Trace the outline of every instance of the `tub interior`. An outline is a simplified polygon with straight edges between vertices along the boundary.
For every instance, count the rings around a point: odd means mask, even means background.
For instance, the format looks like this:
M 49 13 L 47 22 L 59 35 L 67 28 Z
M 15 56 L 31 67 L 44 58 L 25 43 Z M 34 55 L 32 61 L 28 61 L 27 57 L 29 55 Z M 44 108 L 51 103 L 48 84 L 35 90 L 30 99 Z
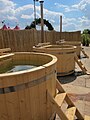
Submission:
M 50 49 L 54 48 L 67 49 L 73 49 L 73 46 L 71 45 L 49 45 L 41 48 L 48 48 L 46 49 L 50 48 Z
M 13 56 L 8 58 L 3 58 L 5 59 L 0 60 L 0 67 L 1 65 L 0 70 L 0 74 L 7 73 L 15 72 L 20 71 L 32 69 L 36 67 L 42 66 L 48 63 L 52 60 L 52 57 L 43 55 L 44 54 L 38 55 L 40 54 L 28 54 L 30 53 L 27 54 L 23 53 L 25 54 L 17 53 Z
M 9 73 L 21 71 L 31 69 L 36 67 L 38 66 L 26 65 L 12 65 L 11 68 L 10 68 L 6 71 L 5 72 L 5 73 Z
M 21 60 L 21 62 L 19 61 L 21 63 L 17 63 L 17 61 L 10 60 L 7 62 L 8 61 L 3 61 L 2 67 L 0 67 L 0 74 L 5 73 L 9 73 L 21 71 L 25 70 L 32 69 L 39 66 L 40 65 L 32 65 L 28 62 L 29 63 L 24 63 L 23 61 L 23 64 Z

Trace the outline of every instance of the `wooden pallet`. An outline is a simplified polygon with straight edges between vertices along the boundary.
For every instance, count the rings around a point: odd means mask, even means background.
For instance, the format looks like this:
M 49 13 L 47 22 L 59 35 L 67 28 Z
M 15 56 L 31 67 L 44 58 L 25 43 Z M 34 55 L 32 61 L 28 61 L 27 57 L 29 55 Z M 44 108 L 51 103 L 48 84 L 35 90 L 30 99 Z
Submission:
M 59 114 L 58 115 L 60 118 L 60 120 L 75 120 L 77 118 L 79 120 L 90 120 L 90 117 L 89 116 L 85 116 L 85 118 L 83 117 L 81 113 L 80 113 L 78 109 L 71 100 L 68 95 L 64 90 L 62 86 L 61 85 L 57 79 L 56 84 L 56 88 L 57 88 L 59 92 L 54 99 L 48 91 L 47 92 L 47 98 L 49 101 L 54 112 L 53 113 L 50 119 L 50 120 L 54 120 L 55 116 L 55 114 Z M 66 102 L 68 106 L 66 112 L 63 111 L 61 105 L 62 107 L 62 105 L 64 101 Z

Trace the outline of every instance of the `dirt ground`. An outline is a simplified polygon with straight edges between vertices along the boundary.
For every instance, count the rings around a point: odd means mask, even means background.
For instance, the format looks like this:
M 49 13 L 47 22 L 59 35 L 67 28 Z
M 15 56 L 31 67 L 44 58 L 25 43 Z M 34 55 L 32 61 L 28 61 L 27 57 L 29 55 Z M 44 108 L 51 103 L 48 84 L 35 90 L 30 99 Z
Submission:
M 81 70 L 78 66 L 77 63 L 75 67 L 75 72 L 74 74 L 63 77 L 58 77 L 58 79 L 62 85 L 65 91 L 67 92 L 74 103 L 83 115 L 89 115 L 90 117 L 90 75 L 85 75 L 81 74 Z M 81 52 L 81 60 L 85 67 L 87 68 L 88 72 L 90 72 L 90 51 L 90 47 L 84 47 L 85 52 L 86 52 L 89 57 L 89 58 L 85 58 L 83 54 Z M 56 120 L 61 120 L 58 118 L 58 116 Z

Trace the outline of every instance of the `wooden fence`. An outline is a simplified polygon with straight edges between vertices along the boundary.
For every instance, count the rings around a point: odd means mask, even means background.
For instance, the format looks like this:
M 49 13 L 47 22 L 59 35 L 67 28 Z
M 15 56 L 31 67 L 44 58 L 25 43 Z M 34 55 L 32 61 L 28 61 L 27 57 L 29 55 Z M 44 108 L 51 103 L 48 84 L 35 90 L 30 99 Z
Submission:
M 13 50 L 11 51 L 32 51 L 32 46 L 38 44 L 40 41 L 41 43 L 41 32 L 34 29 L 30 30 L 0 30 L 0 48 L 4 48 L 9 47 Z M 62 33 L 54 31 L 48 32 L 50 31 L 44 31 L 44 42 L 51 42 L 49 43 L 55 44 L 56 42 L 57 41 L 61 39 L 65 39 L 67 41 L 81 41 L 81 35 L 80 31 L 72 32 L 60 32 Z

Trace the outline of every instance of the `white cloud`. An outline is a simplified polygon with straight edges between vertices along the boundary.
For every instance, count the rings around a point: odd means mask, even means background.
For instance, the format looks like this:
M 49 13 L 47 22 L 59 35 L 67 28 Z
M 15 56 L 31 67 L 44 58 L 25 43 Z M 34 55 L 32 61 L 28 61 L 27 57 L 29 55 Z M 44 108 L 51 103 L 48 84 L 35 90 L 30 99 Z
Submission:
M 74 18 L 68 18 L 64 17 L 63 21 L 63 25 L 70 24 L 71 23 L 75 23 L 76 19 Z
M 62 7 L 63 8 L 67 8 L 69 6 L 57 3 L 54 4 L 54 5 L 60 8 Z
M 25 5 L 20 7 L 15 10 L 15 13 L 19 13 L 23 11 L 25 11 L 29 9 L 33 9 L 33 5 L 31 4 L 27 5 Z
M 2 6 L 0 6 L 1 7 L 5 6 L 8 7 L 12 6 L 13 8 L 16 4 L 15 3 L 9 0 L 0 0 L 0 5 L 5 4 Z M 1 9 L 1 8 L 0 7 L 0 9 Z
M 9 0 L 0 0 L 0 11 L 1 15 L 3 13 L 9 13 L 7 12 L 14 14 L 14 9 L 16 5 L 16 4 Z
M 26 19 L 30 19 L 32 17 L 29 15 L 25 15 L 23 14 L 22 13 L 21 18 Z
M 69 6 L 57 3 L 55 3 L 56 6 L 60 8 L 61 8 L 61 7 L 65 9 L 65 12 L 68 12 L 81 10 L 82 11 L 87 9 L 87 5 L 90 4 L 90 0 L 82 0 L 77 4 L 76 4 Z
M 90 29 L 90 21 L 87 17 L 83 16 L 80 18 L 78 18 L 79 23 L 77 27 L 77 28 L 84 29 Z
M 87 3 L 83 1 L 85 0 L 82 0 L 80 3 L 72 5 L 71 7 L 77 10 L 77 9 L 80 10 L 84 10 L 87 4 L 85 4 Z
M 66 31 L 80 30 L 83 31 L 85 29 L 90 29 L 90 20 L 84 16 L 77 18 L 64 18 L 63 21 L 63 30 Z
M 23 14 L 22 13 L 21 18 L 26 19 L 34 19 L 34 13 L 33 13 L 29 15 Z M 36 16 L 39 18 L 40 18 L 40 14 L 36 12 Z
M 65 32 L 66 31 L 75 31 L 76 29 L 76 24 L 74 23 L 67 23 L 67 24 L 63 26 Z
M 76 18 L 76 15 L 75 18 L 70 18 L 72 17 L 69 18 L 65 17 L 67 18 L 63 18 L 63 26 L 64 30 L 70 28 L 68 29 L 72 29 L 72 28 L 76 30 L 82 30 L 86 28 L 90 29 L 90 0 L 81 0 L 79 3 L 75 4 L 69 6 L 60 4 L 59 3 L 55 3 L 56 7 L 59 8 L 63 8 L 65 14 L 64 15 L 68 14 L 67 13 L 67 11 L 69 15 L 73 14 L 73 10 L 74 12 L 78 12 L 75 14 L 78 14 Z M 81 16 L 83 16 L 78 18 L 79 14 Z M 71 11 L 72 13 L 70 13 Z
M 12 20 L 17 20 L 16 16 L 15 15 L 15 8 L 16 4 L 13 2 L 9 0 L 0 0 L 0 21 L 4 20 L 8 22 L 8 19 L 11 23 Z
M 51 11 L 47 9 L 42 10 L 44 11 L 44 15 L 49 15 L 53 16 L 51 15 L 56 16 L 60 16 L 60 15 L 64 16 L 63 13 L 52 11 Z
M 69 6 L 57 3 L 55 3 L 55 7 L 56 5 L 59 9 L 59 7 L 64 9 L 64 12 L 80 11 L 84 13 L 84 16 L 79 18 L 67 18 L 63 13 L 54 11 L 54 10 L 52 11 L 44 8 L 43 10 L 44 14 L 44 18 L 48 20 L 52 25 L 55 29 L 55 30 L 59 30 L 60 22 L 59 24 L 60 19 L 60 15 L 62 15 L 63 19 L 63 29 L 64 31 L 73 30 L 81 30 L 79 29 L 83 30 L 86 26 L 86 28 L 90 28 L 90 20 L 89 22 L 90 15 L 89 10 L 90 12 L 90 0 L 82 0 L 77 4 L 76 4 Z M 21 28 L 25 28 L 25 25 L 28 23 L 29 26 L 32 21 L 33 21 L 34 17 L 33 8 L 34 8 L 32 4 L 25 5 L 20 7 L 16 8 L 16 4 L 13 2 L 9 0 L 0 0 L 0 21 L 4 20 L 4 19 L 10 22 L 7 22 L 11 24 L 12 21 L 12 25 L 15 25 L 16 22 L 18 22 Z M 37 18 L 40 18 L 40 6 L 36 6 L 36 12 L 37 10 L 36 14 Z
M 16 22 L 20 25 L 22 25 L 24 26 L 21 26 L 21 28 L 25 27 L 24 25 L 26 25 L 26 24 L 27 23 L 29 23 L 30 24 L 33 20 L 34 19 L 33 8 L 34 8 L 32 4 L 25 5 L 20 7 L 16 8 L 16 4 L 13 2 L 9 0 L 0 0 L 0 21 L 5 20 L 7 25 L 7 23 L 10 23 L 10 25 L 14 25 L 15 27 Z M 43 13 L 44 11 L 44 18 L 48 20 L 49 20 L 50 24 L 51 23 L 54 27 L 56 23 L 57 25 L 59 21 L 59 17 L 60 15 L 64 16 L 63 14 L 59 12 L 51 11 L 47 9 L 44 8 Z M 41 14 L 40 16 L 40 6 L 36 6 L 36 12 L 37 10 L 36 14 L 37 18 L 40 18 Z
M 64 5 L 59 3 L 55 3 L 55 6 L 59 8 L 63 8 L 64 10 L 64 12 L 76 11 L 76 8 L 73 6 Z
M 50 22 L 55 23 L 55 20 L 52 20 L 51 18 Z
M 7 15 L 8 20 L 16 20 L 18 19 L 14 16 L 9 16 Z

